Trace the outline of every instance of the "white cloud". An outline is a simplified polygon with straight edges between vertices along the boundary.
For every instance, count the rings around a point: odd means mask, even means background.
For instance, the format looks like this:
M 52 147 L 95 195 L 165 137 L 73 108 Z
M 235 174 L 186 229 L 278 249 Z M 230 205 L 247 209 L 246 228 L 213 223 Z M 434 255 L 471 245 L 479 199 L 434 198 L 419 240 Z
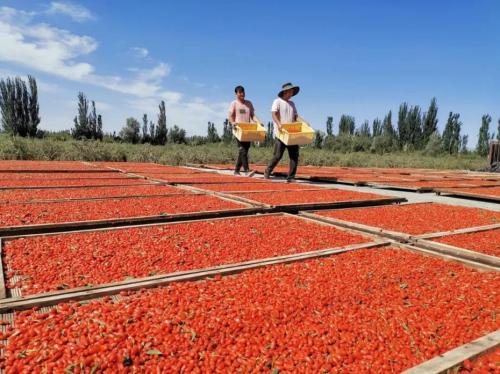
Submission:
M 134 47 L 130 49 L 134 54 L 135 56 L 140 58 L 144 58 L 148 57 L 149 53 L 148 49 L 140 47 Z
M 214 122 L 220 128 L 225 117 L 229 102 L 208 102 L 202 98 L 196 97 L 187 100 L 183 100 L 183 96 L 174 92 L 163 93 L 161 99 L 165 99 L 167 112 L 167 125 L 170 127 L 177 125 L 183 128 L 190 134 L 205 134 L 208 121 Z M 154 98 L 145 98 L 143 99 L 137 99 L 129 102 L 130 106 L 135 109 L 140 113 L 148 113 L 152 119 L 156 119 L 156 115 L 158 111 L 159 100 Z M 169 100 L 168 95 L 172 100 Z
M 55 28 L 43 23 L 35 24 L 30 23 L 31 17 L 27 17 L 27 13 L 3 6 L 0 11 L 0 60 L 22 65 L 41 71 L 58 75 L 69 79 L 78 80 L 93 72 L 93 68 L 89 63 L 75 61 L 75 58 L 83 54 L 87 54 L 97 49 L 97 43 L 93 38 L 86 36 L 77 36 L 65 30 Z
M 95 74 L 93 65 L 78 60 L 96 50 L 98 44 L 92 37 L 76 35 L 66 30 L 56 28 L 46 24 L 32 22 L 32 14 L 7 7 L 1 7 L 0 15 L 0 60 L 21 65 L 70 80 L 88 83 L 122 93 L 143 97 L 157 95 L 161 90 L 161 80 L 170 73 L 170 67 L 164 63 L 160 63 L 149 69 L 135 69 L 135 76 L 130 79 L 126 79 L 119 76 L 106 76 Z
M 82 22 L 95 19 L 95 16 L 88 9 L 81 5 L 69 2 L 63 1 L 52 1 L 49 6 L 46 13 L 49 14 L 62 14 L 68 16 L 74 20 L 78 22 Z
M 164 88 L 163 79 L 170 75 L 171 69 L 168 64 L 161 62 L 149 68 L 127 68 L 130 73 L 128 77 L 117 75 L 100 75 L 90 63 L 85 62 L 84 58 L 95 51 L 98 46 L 97 40 L 89 36 L 75 34 L 67 30 L 54 27 L 45 23 L 37 23 L 35 19 L 37 14 L 0 6 L 0 62 L 4 61 L 65 79 L 99 87 L 130 96 L 124 100 L 117 97 L 113 106 L 100 102 L 96 103 L 99 110 L 107 111 L 107 117 L 119 118 L 124 109 L 134 108 L 141 113 L 151 113 L 155 119 L 160 100 L 166 100 L 169 126 L 176 124 L 184 128 L 190 133 L 205 133 L 206 122 L 212 121 L 219 125 L 224 119 L 228 103 L 210 102 L 198 97 L 186 99 L 182 93 Z M 57 85 L 42 84 L 40 88 L 48 92 L 56 89 Z M 44 120 L 52 123 L 57 110 L 51 110 Z M 146 57 L 150 54 L 146 49 L 137 47 L 133 50 Z M 202 83 L 189 83 L 201 87 Z M 118 119 L 115 123 L 121 123 Z M 125 102 L 126 108 L 122 107 Z

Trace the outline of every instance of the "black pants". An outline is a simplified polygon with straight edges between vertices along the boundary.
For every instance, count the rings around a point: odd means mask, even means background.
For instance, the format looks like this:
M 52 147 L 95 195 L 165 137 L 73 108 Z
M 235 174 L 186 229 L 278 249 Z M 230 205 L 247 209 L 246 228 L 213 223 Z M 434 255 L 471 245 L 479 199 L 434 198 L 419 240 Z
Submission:
M 243 165 L 243 170 L 245 171 L 249 171 L 248 155 L 248 151 L 250 147 L 251 143 L 249 142 L 240 142 L 237 138 L 236 140 L 238 145 L 239 151 L 237 161 L 235 167 L 235 171 L 240 171 L 240 170 Z
M 286 145 L 278 139 L 275 139 L 274 151 L 272 159 L 267 167 L 267 173 L 270 175 L 283 156 L 285 149 L 287 149 L 290 161 L 288 177 L 286 178 L 289 179 L 294 178 L 296 173 L 298 164 L 299 156 L 299 145 L 294 145 L 288 146 Z

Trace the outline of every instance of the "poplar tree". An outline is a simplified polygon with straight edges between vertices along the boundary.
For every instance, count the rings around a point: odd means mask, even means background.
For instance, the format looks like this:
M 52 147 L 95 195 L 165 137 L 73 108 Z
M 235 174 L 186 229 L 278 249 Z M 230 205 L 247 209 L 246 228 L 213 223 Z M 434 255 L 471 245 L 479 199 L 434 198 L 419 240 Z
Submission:
M 29 75 L 28 78 L 28 85 L 21 77 L 9 78 L 0 80 L 0 111 L 2 115 L 2 126 L 5 131 L 14 135 L 35 137 L 37 133 L 37 128 L 40 122 L 38 98 L 36 79 Z
M 326 130 L 327 136 L 332 136 L 333 134 L 333 117 L 329 116 L 327 118 L 326 126 Z
M 437 116 L 438 110 L 436 98 L 434 97 L 431 101 L 428 111 L 424 115 L 423 121 L 422 138 L 423 145 L 427 144 L 431 135 L 438 130 L 438 121 Z
M 166 122 L 166 115 L 165 102 L 162 100 L 159 106 L 159 111 L 157 124 L 156 128 L 155 139 L 155 144 L 164 145 L 166 145 L 165 144 L 167 140 L 167 134 L 168 134 Z
M 483 156 L 487 156 L 489 149 L 489 142 L 490 138 L 489 127 L 492 119 L 490 115 L 486 114 L 482 116 L 482 123 L 479 132 L 478 141 L 476 149 L 477 153 Z
M 339 135 L 352 135 L 354 134 L 355 126 L 355 121 L 354 117 L 347 115 L 343 114 L 340 119 L 339 124 Z

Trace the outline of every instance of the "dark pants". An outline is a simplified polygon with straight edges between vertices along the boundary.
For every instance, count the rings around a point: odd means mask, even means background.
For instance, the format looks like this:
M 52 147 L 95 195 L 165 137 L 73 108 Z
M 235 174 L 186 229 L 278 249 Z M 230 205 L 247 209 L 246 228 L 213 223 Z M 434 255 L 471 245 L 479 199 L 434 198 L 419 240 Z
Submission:
M 243 165 L 243 171 L 249 171 L 248 155 L 248 151 L 250 147 L 251 143 L 249 142 L 240 142 L 237 138 L 236 140 L 238 145 L 239 151 L 237 161 L 235 167 L 235 171 L 239 171 Z
M 289 179 L 294 178 L 296 173 L 298 164 L 299 156 L 299 145 L 294 145 L 288 146 L 286 145 L 278 139 L 275 139 L 274 151 L 272 159 L 267 167 L 266 172 L 270 175 L 283 156 L 285 149 L 287 149 L 290 161 L 288 177 L 286 178 Z

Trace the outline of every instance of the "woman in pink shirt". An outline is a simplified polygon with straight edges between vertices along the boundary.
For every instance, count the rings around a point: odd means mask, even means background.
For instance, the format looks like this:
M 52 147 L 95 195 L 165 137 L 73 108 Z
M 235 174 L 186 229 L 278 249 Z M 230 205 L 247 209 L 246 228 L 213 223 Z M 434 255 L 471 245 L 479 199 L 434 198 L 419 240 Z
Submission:
M 228 119 L 230 124 L 234 126 L 238 123 L 250 123 L 260 121 L 255 115 L 253 106 L 251 102 L 245 99 L 245 92 L 244 87 L 238 85 L 235 89 L 236 98 L 230 105 L 228 113 Z M 249 173 L 248 151 L 251 144 L 250 142 L 240 142 L 237 138 L 236 140 L 239 148 L 239 152 L 235 167 L 234 173 L 238 175 L 242 166 L 245 173 Z

